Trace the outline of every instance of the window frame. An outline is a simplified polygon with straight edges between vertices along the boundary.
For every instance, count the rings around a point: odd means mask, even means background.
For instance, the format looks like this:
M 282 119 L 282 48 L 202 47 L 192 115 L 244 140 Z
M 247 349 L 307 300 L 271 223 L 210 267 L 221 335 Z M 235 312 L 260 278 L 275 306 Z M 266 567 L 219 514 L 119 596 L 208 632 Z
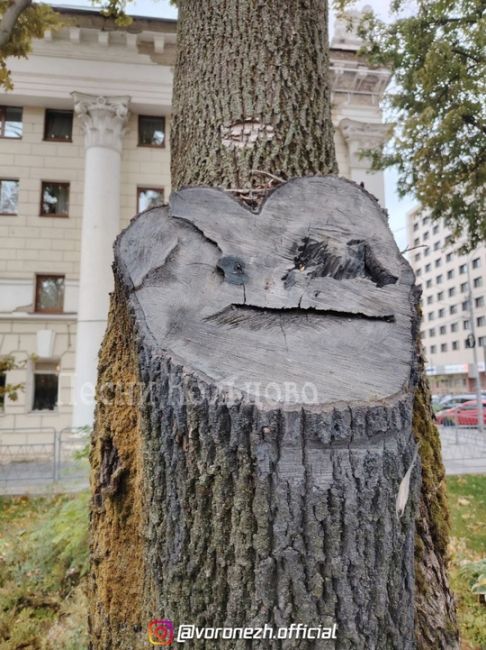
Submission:
M 73 143 L 74 110 L 64 109 L 51 109 L 45 108 L 44 121 L 43 140 L 44 142 L 65 143 Z M 47 137 L 48 113 L 61 113 L 70 114 L 72 118 L 71 121 L 71 133 L 69 139 L 64 138 L 60 137 Z
M 158 192 L 162 194 L 162 202 L 163 200 L 162 206 L 165 202 L 165 187 L 141 186 L 137 186 L 136 197 L 136 211 L 137 215 L 140 212 L 139 205 L 140 196 L 142 192 L 151 191 Z M 146 208 L 149 209 L 154 209 L 152 208 Z M 159 207 L 161 206 L 156 206 Z
M 57 368 L 54 370 L 50 370 L 46 368 L 36 368 L 36 363 L 34 362 L 32 369 L 32 389 L 31 406 L 30 413 L 39 413 L 48 412 L 52 413 L 58 411 L 59 402 L 60 380 L 59 371 Z M 34 408 L 36 395 L 36 386 L 35 381 L 36 375 L 52 375 L 57 377 L 57 384 L 56 401 L 53 409 L 44 409 Z M 43 365 L 55 364 L 59 366 L 59 361 L 52 360 L 51 362 L 44 360 L 40 360 Z
M 64 314 L 65 284 L 65 274 L 56 274 L 40 273 L 35 275 L 34 298 L 34 313 L 39 314 Z M 63 279 L 64 283 L 63 290 L 63 303 L 61 309 L 39 309 L 40 302 L 39 300 L 41 288 L 41 281 L 45 279 Z
M 40 208 L 39 217 L 46 218 L 69 218 L 70 198 L 70 189 L 71 183 L 68 181 L 46 180 L 41 180 L 40 204 Z M 44 194 L 44 187 L 47 185 L 55 185 L 66 186 L 68 189 L 68 212 L 64 213 L 49 213 L 43 212 Z
M 23 127 L 23 107 L 21 106 L 14 106 L 0 105 L 0 138 L 10 140 L 21 140 L 23 137 L 23 129 L 22 127 L 22 134 L 18 137 L 5 136 L 5 125 L 7 121 L 6 118 L 6 109 L 17 109 L 21 111 L 21 122 Z
M 166 146 L 167 133 L 166 126 L 166 115 L 155 115 L 139 114 L 137 124 L 137 147 L 147 148 L 164 149 Z M 145 144 L 141 143 L 140 139 L 141 133 L 141 123 L 144 118 L 157 119 L 161 119 L 163 123 L 163 128 L 164 138 L 162 144 Z
M 5 181 L 16 182 L 17 184 L 18 190 L 21 190 L 20 189 L 20 180 L 17 178 L 2 178 L 4 177 L 0 178 L 0 186 L 3 181 Z M 16 211 L 17 212 L 5 212 L 0 210 L 0 216 L 18 216 L 18 202 L 17 200 Z M 17 199 L 18 197 L 19 191 L 17 192 Z

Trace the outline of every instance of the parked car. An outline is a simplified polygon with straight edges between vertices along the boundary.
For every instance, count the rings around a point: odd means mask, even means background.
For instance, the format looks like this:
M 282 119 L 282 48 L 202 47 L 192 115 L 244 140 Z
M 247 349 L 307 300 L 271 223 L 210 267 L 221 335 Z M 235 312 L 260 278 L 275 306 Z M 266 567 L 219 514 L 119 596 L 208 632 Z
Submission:
M 445 410 L 443 410 L 436 414 L 436 420 L 439 425 L 450 426 L 450 425 L 477 426 L 479 421 L 478 410 L 478 405 L 476 400 L 470 400 Z M 486 423 L 486 400 L 483 400 L 483 422 Z
M 436 404 L 434 410 L 437 412 L 441 412 L 442 410 L 449 409 L 469 401 L 475 400 L 477 395 L 470 393 L 467 394 L 449 395 Z

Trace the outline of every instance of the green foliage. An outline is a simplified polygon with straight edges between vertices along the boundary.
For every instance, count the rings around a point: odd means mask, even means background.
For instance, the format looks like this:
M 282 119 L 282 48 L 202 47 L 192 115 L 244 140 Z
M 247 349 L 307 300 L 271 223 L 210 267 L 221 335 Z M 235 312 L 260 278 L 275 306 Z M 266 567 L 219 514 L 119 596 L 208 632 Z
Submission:
M 12 650 L 22 647 L 45 649 L 79 650 L 87 647 L 86 626 L 86 599 L 83 588 L 83 580 L 88 570 L 88 511 L 89 493 L 82 493 L 78 495 L 49 498 L 4 498 L 0 502 L 0 649 Z
M 0 407 L 3 406 L 5 395 L 12 401 L 16 401 L 18 397 L 18 391 L 23 389 L 23 384 L 5 384 L 4 386 L 0 386 Z M 8 356 L 0 357 L 0 375 L 4 374 L 10 371 L 24 367 L 25 363 L 18 363 L 13 356 L 9 355 Z
M 486 238 L 486 8 L 484 0 L 416 0 L 411 3 L 400 0 L 392 2 L 393 22 L 387 24 L 369 12 L 363 17 L 358 31 L 366 43 L 361 52 L 371 64 L 388 67 L 394 75 L 385 99 L 395 125 L 394 132 L 384 151 L 369 152 L 374 170 L 395 166 L 399 173 L 398 191 L 402 195 L 413 194 L 434 220 L 443 219 L 451 229 L 455 242 L 464 237 L 467 241 L 465 248 L 471 249 Z M 338 0 L 337 5 L 341 10 L 353 3 L 348 0 Z
M 10 37 L 4 48 L 0 48 L 0 86 L 8 90 L 13 88 L 7 61 L 8 57 L 27 58 L 32 49 L 32 40 L 35 38 L 42 38 L 44 34 L 47 30 L 54 30 L 59 28 L 61 24 L 59 16 L 49 5 L 39 4 L 30 4 L 20 15 L 16 22 Z M 10 3 L 10 0 L 0 0 L 0 19 Z
M 456 597 L 461 634 L 465 648 L 486 648 L 486 607 L 479 601 L 479 595 L 482 591 L 482 578 L 486 572 L 486 476 L 468 475 L 464 476 L 452 476 L 447 479 L 447 487 L 450 513 L 452 525 L 452 539 L 450 547 L 451 556 L 450 573 L 451 585 Z

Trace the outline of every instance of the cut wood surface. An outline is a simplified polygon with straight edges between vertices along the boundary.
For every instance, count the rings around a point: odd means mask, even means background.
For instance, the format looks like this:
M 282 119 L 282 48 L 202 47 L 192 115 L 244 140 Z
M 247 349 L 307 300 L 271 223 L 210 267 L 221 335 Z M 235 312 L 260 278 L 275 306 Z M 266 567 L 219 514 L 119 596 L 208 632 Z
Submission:
M 413 313 L 413 272 L 401 256 L 386 222 L 386 215 L 371 196 L 348 181 L 331 176 L 294 179 L 274 190 L 255 214 L 222 191 L 208 188 L 187 188 L 172 195 L 169 208 L 156 209 L 135 220 L 118 243 L 119 264 L 126 270 L 126 283 L 134 288 L 133 302 L 139 305 L 155 343 L 175 356 L 193 371 L 198 371 L 221 388 L 230 387 L 243 392 L 248 398 L 280 402 L 328 404 L 337 402 L 376 401 L 399 393 L 407 388 L 414 347 L 411 324 Z M 290 394 L 289 384 L 297 385 L 293 399 Z
M 143 464 L 139 474 L 133 468 L 122 432 L 126 412 L 112 403 L 99 400 L 94 447 L 92 538 L 93 554 L 91 632 L 94 648 L 144 648 L 146 622 L 157 617 L 200 627 L 272 626 L 275 631 L 296 622 L 313 627 L 337 625 L 337 640 L 289 638 L 228 642 L 233 650 L 260 649 L 414 650 L 414 535 L 421 469 L 412 432 L 412 410 L 417 373 L 416 340 L 418 323 L 413 274 L 397 250 L 384 213 L 373 198 L 355 184 L 333 177 L 296 178 L 277 188 L 255 214 L 216 188 L 189 188 L 173 194 L 169 207 L 153 209 L 136 217 L 118 239 L 115 251 L 115 307 L 125 318 L 112 311 L 107 341 L 122 321 L 123 335 L 133 346 L 143 396 L 134 407 L 140 427 L 134 434 Z M 136 535 L 142 547 L 142 574 L 128 580 L 140 590 L 132 611 L 140 626 L 129 624 L 119 609 L 120 588 L 107 580 L 113 558 L 105 543 L 112 520 L 121 528 L 120 540 Z M 218 641 L 192 640 L 191 647 L 212 650 Z M 117 554 L 126 565 L 117 567 L 118 574 L 131 576 L 126 556 Z M 144 510 L 135 527 L 132 509 L 140 502 Z M 115 456 L 117 482 L 110 476 Z M 100 378 L 111 369 L 102 365 Z

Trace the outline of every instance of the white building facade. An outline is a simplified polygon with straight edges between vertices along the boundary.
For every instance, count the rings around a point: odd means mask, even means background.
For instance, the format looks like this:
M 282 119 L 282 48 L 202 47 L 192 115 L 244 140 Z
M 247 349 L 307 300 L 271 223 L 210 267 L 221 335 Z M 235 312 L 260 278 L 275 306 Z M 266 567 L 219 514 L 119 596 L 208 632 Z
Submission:
M 485 362 L 486 358 L 486 246 L 482 245 L 468 255 L 462 255 L 457 252 L 459 244 L 449 245 L 450 232 L 442 222 L 431 222 L 428 216 L 411 211 L 407 220 L 409 259 L 416 276 L 416 281 L 422 291 L 422 339 L 427 360 L 427 370 L 433 394 L 443 394 L 474 392 L 476 388 L 474 355 L 471 343 L 475 342 L 480 377 L 482 388 L 486 388 Z
M 176 48 L 176 21 L 137 17 L 129 27 L 119 27 L 94 11 L 59 9 L 67 26 L 35 43 L 30 59 L 10 61 L 15 91 L 0 96 L 0 357 L 14 356 L 18 368 L 0 376 L 0 384 L 22 384 L 17 400 L 3 399 L 0 403 L 0 442 L 3 432 L 88 426 L 92 423 L 97 353 L 106 324 L 112 277 L 111 267 L 113 239 L 135 213 L 165 199 L 170 195 L 170 124 L 173 70 Z M 369 163 L 359 155 L 360 150 L 381 144 L 385 134 L 379 102 L 390 77 L 385 69 L 372 69 L 356 56 L 357 40 L 338 24 L 331 54 L 335 139 L 340 174 L 362 184 L 384 204 L 384 174 L 368 173 Z

